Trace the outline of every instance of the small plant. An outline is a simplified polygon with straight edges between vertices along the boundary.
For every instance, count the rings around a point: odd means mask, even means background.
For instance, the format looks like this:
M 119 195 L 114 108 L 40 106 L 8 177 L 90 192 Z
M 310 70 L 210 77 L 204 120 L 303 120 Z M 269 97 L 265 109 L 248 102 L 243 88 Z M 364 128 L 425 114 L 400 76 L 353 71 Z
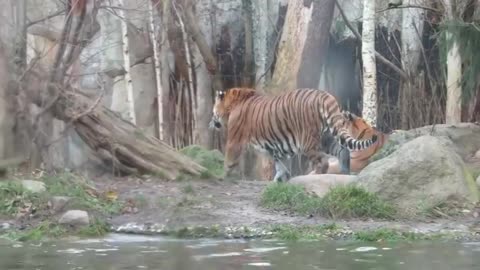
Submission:
M 307 194 L 303 187 L 286 183 L 275 183 L 268 186 L 262 194 L 261 203 L 264 207 L 279 210 L 290 210 L 302 214 L 320 214 L 334 218 L 359 218 L 363 217 L 378 218 L 393 218 L 396 211 L 390 204 L 384 202 L 377 196 L 368 192 L 362 188 L 350 185 L 334 187 L 322 198 Z
M 265 190 L 262 195 L 261 200 L 261 204 L 265 207 L 277 210 L 291 210 L 303 214 L 316 214 L 321 208 L 321 201 L 319 198 L 308 195 L 305 191 L 303 187 L 296 185 L 289 184 L 285 183 L 271 183 Z
M 181 153 L 189 157 L 199 164 L 206 168 L 208 171 L 202 174 L 200 177 L 204 179 L 214 177 L 220 177 L 224 174 L 223 166 L 223 162 L 224 158 L 221 152 L 217 150 L 208 150 L 198 145 L 190 145 L 180 150 Z
M 184 187 L 183 185 L 183 192 L 189 194 L 191 194 L 195 192 L 194 188 L 193 187 L 189 182 L 188 185 L 187 183 Z
M 88 226 L 80 229 L 79 230 L 77 234 L 81 236 L 90 237 L 97 237 L 102 236 L 108 233 L 109 231 L 109 227 L 108 223 L 98 218 L 94 218 Z
M 321 200 L 322 210 L 323 214 L 332 218 L 359 218 L 363 217 L 378 218 L 392 219 L 396 212 L 394 207 L 383 201 L 376 195 L 369 192 L 362 188 L 352 185 L 333 187 Z

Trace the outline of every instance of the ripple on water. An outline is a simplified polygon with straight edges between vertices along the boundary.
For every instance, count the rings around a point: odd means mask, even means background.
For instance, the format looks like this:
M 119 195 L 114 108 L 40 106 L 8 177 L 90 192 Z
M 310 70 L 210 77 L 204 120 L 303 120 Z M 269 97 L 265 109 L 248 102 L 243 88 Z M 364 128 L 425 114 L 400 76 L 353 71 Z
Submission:
M 365 247 L 358 247 L 355 249 L 350 251 L 353 252 L 366 252 L 374 250 L 378 250 L 377 249 L 376 247 L 367 246 Z
M 86 248 L 86 250 L 98 252 L 102 252 L 101 253 L 109 251 L 117 251 L 120 249 L 116 248 L 110 248 L 102 249 L 90 248 Z
M 253 266 L 271 266 L 271 263 L 267 262 L 251 262 L 253 263 L 249 263 L 246 265 Z
M 263 248 L 256 248 L 244 249 L 244 251 L 251 252 L 261 253 L 266 252 L 277 250 L 287 249 L 285 248 L 287 247 L 265 247 Z
M 243 254 L 239 252 L 229 252 L 227 253 L 214 253 L 206 255 L 198 255 L 194 256 L 194 259 L 214 258 L 217 257 L 224 257 L 239 256 Z
M 59 250 L 56 252 L 60 253 L 75 254 L 79 254 L 85 252 L 85 250 L 80 249 L 68 248 L 70 249 L 63 250 Z

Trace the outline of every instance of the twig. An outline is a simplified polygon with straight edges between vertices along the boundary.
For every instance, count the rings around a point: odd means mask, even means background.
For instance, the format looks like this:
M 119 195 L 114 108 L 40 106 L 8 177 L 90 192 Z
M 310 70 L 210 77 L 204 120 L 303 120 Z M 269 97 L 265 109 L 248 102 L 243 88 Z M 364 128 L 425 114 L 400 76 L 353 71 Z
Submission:
M 398 67 L 383 56 L 379 53 L 380 52 L 375 51 L 375 55 L 377 59 L 398 73 L 403 79 L 408 80 L 408 76 L 405 71 Z M 360 41 L 362 40 L 361 36 L 358 32 L 349 21 L 339 3 L 338 0 L 335 0 L 335 3 L 346 25 L 352 32 L 359 42 Z
M 388 10 L 399 9 L 411 8 L 415 8 L 427 10 L 438 13 L 441 13 L 441 10 L 433 8 L 427 6 L 415 5 L 401 5 L 397 6 L 394 6 L 396 7 L 391 6 L 381 10 L 376 11 L 376 13 L 380 13 L 384 12 Z

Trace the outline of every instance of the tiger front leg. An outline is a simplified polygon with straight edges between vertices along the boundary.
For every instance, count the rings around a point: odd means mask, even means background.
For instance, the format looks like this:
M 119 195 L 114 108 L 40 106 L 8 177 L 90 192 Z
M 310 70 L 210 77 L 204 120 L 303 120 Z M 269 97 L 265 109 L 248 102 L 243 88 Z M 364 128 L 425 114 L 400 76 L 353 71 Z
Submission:
M 276 173 L 273 180 L 275 182 L 280 182 L 287 181 L 289 180 L 291 176 L 288 170 L 285 166 L 281 160 L 275 160 L 275 169 Z
M 223 179 L 232 177 L 234 175 L 233 172 L 238 167 L 242 150 L 243 148 L 241 144 L 235 143 L 227 143 L 225 152 L 224 165 L 224 172 Z

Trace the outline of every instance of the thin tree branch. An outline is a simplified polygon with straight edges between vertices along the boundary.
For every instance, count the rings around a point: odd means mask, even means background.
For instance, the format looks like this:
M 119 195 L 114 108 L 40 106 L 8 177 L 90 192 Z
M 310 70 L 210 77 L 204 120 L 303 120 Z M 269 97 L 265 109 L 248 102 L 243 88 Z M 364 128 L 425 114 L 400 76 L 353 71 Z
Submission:
M 422 9 L 438 13 L 439 13 L 443 12 L 441 10 L 426 6 L 418 5 L 401 5 L 397 6 L 390 6 L 384 9 L 376 11 L 376 13 L 379 13 L 384 12 L 388 10 L 399 9 L 411 8 L 415 8 Z
M 407 73 L 384 57 L 379 52 L 375 51 L 375 55 L 378 60 L 386 65 L 398 73 L 402 78 L 407 80 L 409 78 L 408 77 Z M 362 40 L 361 36 L 358 32 L 349 21 L 339 3 L 338 0 L 335 0 L 335 3 L 346 25 L 352 32 L 359 42 L 360 41 Z

